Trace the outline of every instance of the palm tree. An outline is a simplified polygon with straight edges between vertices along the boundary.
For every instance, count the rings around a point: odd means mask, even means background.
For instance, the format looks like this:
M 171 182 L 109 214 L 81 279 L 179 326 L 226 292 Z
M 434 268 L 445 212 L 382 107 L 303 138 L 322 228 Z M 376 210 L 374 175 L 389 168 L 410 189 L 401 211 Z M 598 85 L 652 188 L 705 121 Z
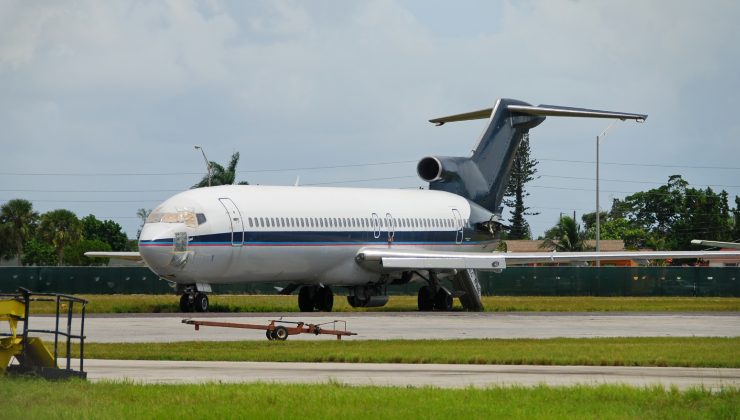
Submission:
M 30 238 L 34 227 L 39 217 L 38 213 L 33 211 L 33 206 L 30 201 L 22 199 L 13 199 L 4 204 L 0 210 L 0 221 L 5 227 L 5 232 L 8 238 L 14 245 L 12 252 L 17 258 L 18 265 L 21 265 L 21 259 L 23 252 L 23 245 Z
M 137 232 L 137 239 L 140 238 L 141 232 L 146 221 L 152 211 L 152 209 L 139 208 L 136 213 L 137 217 L 141 220 L 141 224 Z
M 61 266 L 64 258 L 64 250 L 66 246 L 78 242 L 82 237 L 82 224 L 74 213 L 65 209 L 59 209 L 43 214 L 39 228 L 39 233 L 41 238 L 51 243 L 56 250 L 58 266 Z
M 226 168 L 213 161 L 209 162 L 211 173 L 210 186 L 229 185 L 235 184 L 236 174 L 236 169 L 240 156 L 239 152 L 235 152 L 232 156 L 228 165 Z M 209 178 L 207 174 L 201 181 L 191 187 L 192 188 L 199 188 L 209 186 Z M 237 185 L 248 185 L 249 183 L 245 181 L 241 181 Z
M 560 219 L 556 225 L 545 233 L 545 239 L 540 247 L 543 248 L 552 248 L 556 251 L 561 252 L 578 252 L 586 250 L 585 240 L 586 234 L 576 222 L 573 218 L 565 216 Z

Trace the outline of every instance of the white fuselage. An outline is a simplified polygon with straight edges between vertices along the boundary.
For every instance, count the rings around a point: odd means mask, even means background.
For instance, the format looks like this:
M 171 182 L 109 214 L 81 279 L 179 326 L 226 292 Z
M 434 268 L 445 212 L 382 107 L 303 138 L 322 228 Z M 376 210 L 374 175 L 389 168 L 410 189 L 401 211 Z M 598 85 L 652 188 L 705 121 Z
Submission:
M 192 189 L 173 196 L 154 210 L 143 227 L 139 243 L 141 255 L 152 270 L 163 278 L 182 284 L 206 283 L 213 284 L 262 282 L 289 282 L 345 286 L 362 285 L 378 281 L 380 273 L 361 266 L 353 260 L 359 249 L 371 247 L 433 249 L 438 250 L 492 251 L 493 241 L 476 241 L 469 224 L 471 206 L 467 200 L 454 194 L 439 191 L 379 189 L 262 186 L 246 185 Z

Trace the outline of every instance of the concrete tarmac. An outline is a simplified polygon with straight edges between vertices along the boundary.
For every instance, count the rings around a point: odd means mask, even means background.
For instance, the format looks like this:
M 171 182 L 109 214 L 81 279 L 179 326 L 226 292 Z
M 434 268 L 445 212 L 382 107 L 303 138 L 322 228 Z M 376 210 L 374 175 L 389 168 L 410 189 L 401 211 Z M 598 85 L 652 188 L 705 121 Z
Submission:
M 91 381 L 112 380 L 128 380 L 138 383 L 206 383 L 211 382 L 234 383 L 256 382 L 277 383 L 321 383 L 336 382 L 353 385 L 401 386 L 429 386 L 445 388 L 504 386 L 534 386 L 542 384 L 557 386 L 613 384 L 623 384 L 635 386 L 674 386 L 680 389 L 702 386 L 707 389 L 717 390 L 726 387 L 740 387 L 740 369 L 635 367 L 556 366 L 413 364 L 321 363 L 233 362 L 105 360 L 85 360 L 85 368 Z
M 740 336 L 740 314 L 736 313 L 533 313 L 325 313 L 306 314 L 297 313 L 285 315 L 285 319 L 317 323 L 339 319 L 347 321 L 347 329 L 358 334 L 349 340 L 501 338 L 606 337 L 665 337 L 676 336 L 729 337 Z M 88 342 L 152 342 L 265 340 L 264 331 L 227 328 L 201 327 L 200 331 L 195 331 L 193 326 L 180 323 L 183 318 L 203 319 L 214 321 L 249 323 L 266 325 L 270 319 L 276 319 L 281 314 L 242 314 L 225 316 L 221 314 L 149 314 L 87 316 L 85 331 Z M 46 316 L 32 317 L 30 327 L 36 329 L 53 329 L 54 318 Z M 333 336 L 316 336 L 303 334 L 289 337 L 289 340 L 334 340 Z M 79 322 L 73 323 L 73 333 L 79 333 Z

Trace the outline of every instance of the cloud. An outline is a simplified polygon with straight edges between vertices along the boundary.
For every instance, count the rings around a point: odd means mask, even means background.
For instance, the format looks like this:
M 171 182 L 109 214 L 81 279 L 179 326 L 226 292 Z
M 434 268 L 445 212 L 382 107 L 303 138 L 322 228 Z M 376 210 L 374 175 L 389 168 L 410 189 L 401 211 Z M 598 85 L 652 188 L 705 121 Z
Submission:
M 79 2 L 52 3 L 9 1 L 0 3 L 0 122 L 4 129 L 0 139 L 8 147 L 0 162 L 7 171 L 76 170 L 136 172 L 200 170 L 201 158 L 192 151 L 192 144 L 203 144 L 212 160 L 226 161 L 233 150 L 242 152 L 241 168 L 288 167 L 409 159 L 429 154 L 466 155 L 483 126 L 471 123 L 434 128 L 425 121 L 431 117 L 490 106 L 497 97 L 516 97 L 527 101 L 650 113 L 647 125 L 619 125 L 604 146 L 612 161 L 652 161 L 657 155 L 667 162 L 722 162 L 731 167 L 740 147 L 734 139 L 740 131 L 730 93 L 740 88 L 740 50 L 734 48 L 740 5 L 721 0 L 712 7 L 688 1 L 660 2 L 553 1 L 444 3 L 384 0 L 365 2 L 318 1 L 228 2 L 215 1 Z M 533 132 L 533 151 L 539 156 L 593 160 L 593 137 L 606 126 L 601 121 L 552 120 Z M 87 184 L 110 189 L 150 188 L 154 182 L 175 190 L 193 185 L 195 176 L 166 179 L 112 178 L 86 179 Z M 542 189 L 531 198 L 542 206 L 588 209 L 592 194 Z M 303 173 L 303 181 L 413 174 L 413 164 L 392 168 L 364 168 L 351 172 Z M 78 213 L 101 212 L 131 215 L 146 203 L 118 204 L 71 204 Z M 260 183 L 293 183 L 296 173 L 244 175 Z M 566 167 L 543 161 L 541 171 L 591 175 L 591 168 Z M 65 180 L 2 180 L 5 185 L 63 184 Z M 535 233 L 554 222 L 556 209 L 534 219 Z M 662 180 L 666 172 L 646 168 L 641 177 Z M 380 184 L 410 186 L 417 182 Z M 697 153 L 697 141 L 704 141 L 701 153 Z M 126 227 L 135 233 L 135 220 Z

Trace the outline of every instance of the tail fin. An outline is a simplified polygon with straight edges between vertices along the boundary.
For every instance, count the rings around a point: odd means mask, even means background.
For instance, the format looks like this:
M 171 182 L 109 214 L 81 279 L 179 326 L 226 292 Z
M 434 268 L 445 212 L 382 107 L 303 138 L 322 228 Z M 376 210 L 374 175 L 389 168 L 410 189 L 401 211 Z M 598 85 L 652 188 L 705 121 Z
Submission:
M 417 169 L 420 176 L 430 183 L 430 189 L 448 191 L 465 197 L 493 212 L 498 212 L 506 187 L 512 162 L 523 136 L 531 129 L 542 123 L 546 116 L 557 116 L 603 118 L 644 121 L 648 115 L 575 108 L 549 105 L 533 106 L 521 101 L 510 99 L 499 99 L 492 108 L 429 120 L 439 126 L 449 122 L 488 118 L 488 124 L 469 158 L 459 157 L 426 157 L 419 162 Z

